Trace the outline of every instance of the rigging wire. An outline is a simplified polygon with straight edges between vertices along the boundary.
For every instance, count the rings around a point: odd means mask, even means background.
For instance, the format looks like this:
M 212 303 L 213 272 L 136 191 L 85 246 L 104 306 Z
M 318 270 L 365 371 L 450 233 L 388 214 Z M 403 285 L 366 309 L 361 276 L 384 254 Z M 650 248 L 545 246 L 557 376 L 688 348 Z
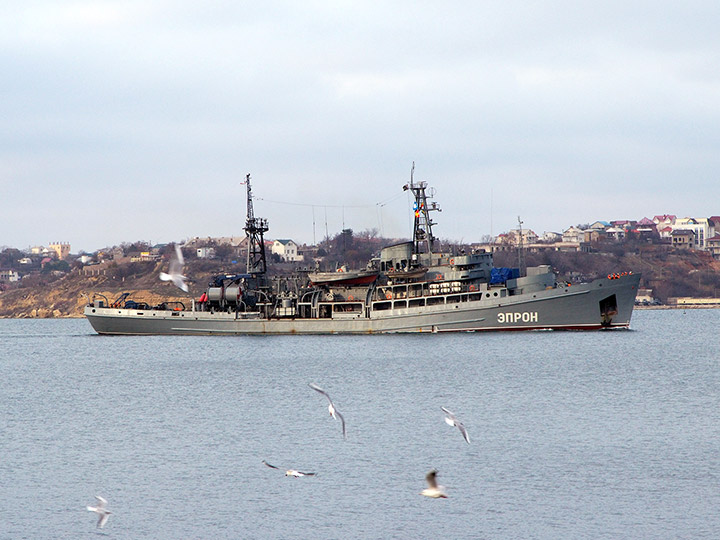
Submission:
M 324 204 L 283 201 L 255 196 L 255 201 L 261 201 L 273 204 L 311 208 L 312 212 L 313 238 L 313 244 L 316 244 L 316 235 L 315 228 L 316 224 L 315 217 L 315 208 L 322 208 L 324 212 L 325 226 L 325 241 L 329 241 L 327 209 L 330 208 L 342 209 L 342 227 L 345 228 L 345 209 L 349 208 L 364 209 L 375 208 L 381 235 L 385 235 L 382 211 L 383 207 L 396 200 L 404 196 L 408 196 L 409 201 L 409 194 L 403 191 L 388 198 L 372 204 L 351 205 L 345 204 Z M 410 215 L 412 218 L 412 211 Z
M 341 208 L 371 208 L 377 206 L 384 206 L 393 201 L 405 195 L 406 193 L 402 192 L 387 199 L 371 204 L 349 205 L 351 204 L 328 204 L 308 203 L 284 201 L 269 199 L 263 197 L 255 196 L 254 199 L 275 204 L 280 204 L 285 205 L 306 207 Z

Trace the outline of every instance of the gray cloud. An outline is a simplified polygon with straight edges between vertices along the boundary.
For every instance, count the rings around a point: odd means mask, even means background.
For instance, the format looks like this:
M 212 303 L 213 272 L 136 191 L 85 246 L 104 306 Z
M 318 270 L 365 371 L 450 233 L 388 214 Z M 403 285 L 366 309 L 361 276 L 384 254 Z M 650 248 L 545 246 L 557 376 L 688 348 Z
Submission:
M 641 218 L 659 213 L 704 216 L 720 213 L 718 72 L 720 5 L 699 1 L 667 6 L 649 2 L 478 2 L 316 3 L 156 2 L 26 2 L 13 5 L 0 23 L 1 113 L 0 180 L 4 196 L 0 244 L 22 247 L 57 240 L 70 241 L 75 251 L 139 239 L 165 242 L 194 236 L 241 234 L 245 207 L 242 179 L 250 171 L 255 181 L 256 212 L 270 219 L 271 236 L 313 241 L 312 204 L 316 209 L 315 237 L 320 238 L 319 213 L 327 211 L 331 235 L 343 225 L 359 230 L 376 227 L 389 236 L 408 236 L 407 201 L 401 196 L 379 209 L 375 204 L 400 194 L 414 160 L 417 177 L 436 187 L 443 213 L 437 216 L 439 237 L 469 240 L 515 227 L 518 215 L 538 233 L 598 219 Z

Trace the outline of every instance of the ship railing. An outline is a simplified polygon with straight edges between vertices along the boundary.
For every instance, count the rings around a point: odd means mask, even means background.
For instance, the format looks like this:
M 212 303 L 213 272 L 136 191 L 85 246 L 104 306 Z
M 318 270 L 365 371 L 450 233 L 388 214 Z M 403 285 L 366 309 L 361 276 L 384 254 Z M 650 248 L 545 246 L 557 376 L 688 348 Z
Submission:
M 404 294 L 407 291 L 384 291 L 373 298 L 368 311 L 378 311 L 378 312 L 411 308 L 420 308 L 445 305 L 461 304 L 506 296 L 506 290 L 498 291 L 478 290 L 477 286 L 466 285 L 458 288 L 451 286 L 449 290 L 441 288 L 437 289 L 426 287 L 423 295 Z
M 371 301 L 383 301 L 388 300 L 420 298 L 430 296 L 446 295 L 464 293 L 474 293 L 479 291 L 480 287 L 474 283 L 467 283 L 460 281 L 444 281 L 442 282 L 432 282 L 409 284 L 402 284 L 379 286 L 371 297 Z

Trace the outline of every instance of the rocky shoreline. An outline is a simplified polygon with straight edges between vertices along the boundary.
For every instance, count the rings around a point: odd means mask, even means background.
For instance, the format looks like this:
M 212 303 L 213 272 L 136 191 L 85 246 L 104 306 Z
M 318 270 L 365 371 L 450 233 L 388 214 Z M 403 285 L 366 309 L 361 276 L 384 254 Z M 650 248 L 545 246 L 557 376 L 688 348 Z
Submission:
M 103 297 L 111 302 L 120 296 L 124 292 L 130 293 L 130 298 L 153 305 L 166 301 L 181 301 L 187 305 L 190 299 L 188 296 L 178 297 L 170 287 L 159 286 L 159 290 L 146 288 L 126 287 L 121 289 L 116 287 L 107 287 L 108 283 L 89 283 L 87 279 L 79 283 L 61 280 L 52 284 L 36 288 L 26 288 L 9 291 L 0 294 L 0 319 L 9 318 L 23 319 L 36 318 L 82 318 L 84 308 L 90 301 L 93 296 Z

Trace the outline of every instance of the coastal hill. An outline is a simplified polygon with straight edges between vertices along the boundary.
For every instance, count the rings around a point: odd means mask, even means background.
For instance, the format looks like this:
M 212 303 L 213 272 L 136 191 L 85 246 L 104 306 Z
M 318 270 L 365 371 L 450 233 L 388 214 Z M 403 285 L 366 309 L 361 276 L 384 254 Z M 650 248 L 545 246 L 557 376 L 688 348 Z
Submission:
M 198 299 L 214 275 L 222 273 L 241 273 L 245 271 L 243 263 L 230 257 L 219 259 L 198 259 L 188 252 L 184 273 L 189 279 L 190 293 L 184 293 L 167 282 L 158 280 L 159 272 L 166 270 L 170 253 L 166 252 L 160 259 L 139 262 L 128 259 L 90 266 L 75 265 L 64 271 L 55 270 L 28 276 L 0 293 L 0 318 L 28 318 L 81 317 L 83 308 L 94 295 L 100 295 L 111 302 L 125 292 L 130 292 L 132 299 L 154 305 L 164 301 L 177 301 L 189 306 L 193 298 Z M 704 251 L 675 248 L 671 246 L 638 242 L 604 247 L 598 246 L 589 252 L 527 251 L 525 255 L 526 266 L 549 264 L 561 280 L 576 283 L 615 273 L 629 271 L 642 274 L 641 287 L 652 290 L 652 296 L 664 304 L 674 297 L 717 298 L 720 294 L 720 262 Z M 349 268 L 364 268 L 370 252 L 376 253 L 381 239 L 373 238 L 372 245 L 364 245 L 361 238 L 354 237 L 352 250 L 321 252 L 316 259 L 324 270 L 346 263 Z M 276 276 L 297 272 L 303 263 L 282 263 L 274 256 L 268 258 L 269 275 Z M 517 251 L 497 251 L 494 256 L 495 266 L 517 267 Z

